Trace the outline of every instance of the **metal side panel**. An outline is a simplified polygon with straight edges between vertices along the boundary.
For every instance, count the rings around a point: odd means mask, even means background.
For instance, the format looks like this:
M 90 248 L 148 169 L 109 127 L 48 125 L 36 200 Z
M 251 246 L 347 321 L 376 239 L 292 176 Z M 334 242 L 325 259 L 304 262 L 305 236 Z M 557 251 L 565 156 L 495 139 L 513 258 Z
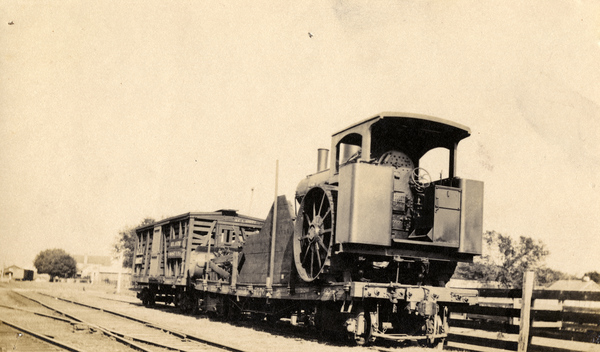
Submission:
M 393 183 L 393 168 L 360 163 L 356 163 L 340 167 L 339 180 L 337 213 L 336 232 L 336 243 L 358 243 L 391 246 L 391 238 L 392 205 Z
M 462 189 L 461 212 L 460 241 L 458 252 L 480 255 L 482 251 L 483 221 L 483 202 L 484 186 L 483 182 L 474 180 L 460 179 L 460 188 Z
M 435 186 L 435 193 L 434 221 L 432 242 L 451 247 L 459 247 L 460 220 L 461 208 L 461 190 L 443 186 Z
M 244 259 L 237 280 L 239 283 L 252 284 L 256 285 L 265 284 L 269 272 L 273 217 L 273 206 L 272 206 L 261 230 L 259 234 L 251 236 L 245 243 L 242 254 Z M 272 284 L 288 284 L 292 272 L 293 260 L 293 242 L 294 234 L 293 211 L 291 206 L 285 196 L 279 196 L 277 206 L 277 219 L 275 249 L 274 266 Z
M 455 248 L 459 247 L 460 210 L 437 208 L 435 213 L 433 230 L 432 241 L 437 244 Z

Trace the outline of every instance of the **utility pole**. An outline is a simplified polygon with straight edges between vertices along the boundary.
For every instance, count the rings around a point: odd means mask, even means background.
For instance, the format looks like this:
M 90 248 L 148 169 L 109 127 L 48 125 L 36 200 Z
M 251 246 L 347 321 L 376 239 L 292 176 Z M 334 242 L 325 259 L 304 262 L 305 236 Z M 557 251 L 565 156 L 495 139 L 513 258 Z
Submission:
M 122 250 L 119 255 L 119 261 L 118 259 L 119 265 L 118 269 L 117 288 L 116 293 L 119 294 L 120 294 L 121 288 L 122 274 L 123 264 L 123 259 L 124 255 Z
M 272 287 L 274 271 L 274 262 L 276 239 L 277 218 L 278 202 L 278 177 L 279 163 L 277 159 L 276 163 L 275 178 L 275 192 L 273 208 L 272 224 L 271 241 L 270 255 L 269 270 L 269 275 L 267 279 L 267 291 L 269 295 L 272 291 Z
M 249 207 L 247 215 L 251 215 L 252 206 L 253 202 L 253 198 L 254 188 L 253 186 L 251 189 L 251 195 L 250 200 Z

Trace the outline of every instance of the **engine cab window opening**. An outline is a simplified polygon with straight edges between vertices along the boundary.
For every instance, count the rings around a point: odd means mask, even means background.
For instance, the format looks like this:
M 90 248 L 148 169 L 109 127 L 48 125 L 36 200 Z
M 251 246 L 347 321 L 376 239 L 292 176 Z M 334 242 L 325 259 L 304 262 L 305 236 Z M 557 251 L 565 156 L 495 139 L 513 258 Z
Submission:
M 431 176 L 433 182 L 440 180 L 445 179 L 450 177 L 450 152 L 447 148 L 439 147 L 431 150 L 426 153 L 420 159 L 418 165 L 428 171 Z
M 339 167 L 352 162 L 356 162 L 362 158 L 362 136 L 359 134 L 350 134 L 341 140 L 336 147 L 336 171 L 339 171 Z

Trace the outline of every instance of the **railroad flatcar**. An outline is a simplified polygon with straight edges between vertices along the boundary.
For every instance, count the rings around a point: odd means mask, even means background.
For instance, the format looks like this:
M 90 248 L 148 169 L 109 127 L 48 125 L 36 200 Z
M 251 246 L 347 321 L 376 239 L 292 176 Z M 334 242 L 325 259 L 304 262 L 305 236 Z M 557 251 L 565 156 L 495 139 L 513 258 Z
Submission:
M 427 344 L 438 344 L 448 335 L 448 308 L 455 304 L 476 303 L 474 292 L 444 288 L 459 262 L 470 262 L 482 252 L 483 182 L 456 177 L 458 143 L 471 134 L 469 128 L 453 122 L 430 116 L 404 113 L 381 113 L 334 134 L 331 143 L 332 156 L 329 161 L 328 150 L 319 150 L 316 173 L 298 182 L 293 205 L 283 196 L 277 197 L 265 221 L 240 215 L 232 211 L 220 211 L 202 220 L 203 230 L 197 230 L 200 216 L 187 214 L 137 229 L 138 238 L 133 281 L 140 290 L 139 297 L 148 305 L 158 300 L 175 303 L 186 310 L 203 311 L 231 318 L 245 314 L 276 320 L 287 316 L 293 324 L 313 326 L 321 330 L 342 332 L 360 345 L 377 339 L 420 341 Z M 434 181 L 424 166 L 427 156 L 441 150 L 447 175 Z

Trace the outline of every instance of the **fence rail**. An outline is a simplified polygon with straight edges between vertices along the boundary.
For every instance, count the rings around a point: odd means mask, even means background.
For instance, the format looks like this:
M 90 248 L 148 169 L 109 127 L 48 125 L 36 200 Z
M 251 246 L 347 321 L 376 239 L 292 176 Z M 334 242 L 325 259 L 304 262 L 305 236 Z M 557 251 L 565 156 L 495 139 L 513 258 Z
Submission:
M 449 323 L 451 328 L 449 333 L 447 346 L 463 350 L 480 351 L 542 351 L 557 352 L 580 351 L 600 351 L 600 292 L 555 291 L 543 290 L 533 290 L 533 273 L 526 273 L 522 290 L 506 289 L 479 289 L 480 299 L 478 305 L 454 305 L 449 307 L 451 313 Z

